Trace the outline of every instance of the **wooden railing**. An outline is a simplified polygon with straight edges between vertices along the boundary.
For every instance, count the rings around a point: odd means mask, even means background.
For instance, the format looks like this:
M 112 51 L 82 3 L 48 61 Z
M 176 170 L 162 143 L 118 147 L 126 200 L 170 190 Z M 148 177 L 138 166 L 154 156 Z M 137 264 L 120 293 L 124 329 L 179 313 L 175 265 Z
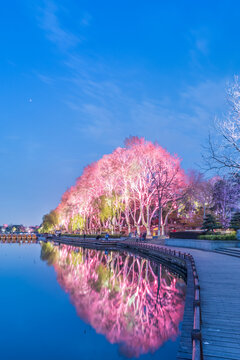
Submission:
M 194 317 L 192 335 L 192 345 L 193 343 L 192 358 L 194 360 L 202 360 L 203 358 L 202 344 L 201 323 L 201 310 L 200 293 L 200 289 L 199 280 L 195 263 L 194 259 L 192 255 L 188 254 L 188 257 L 191 263 L 193 272 L 194 290 L 194 301 L 193 305 L 194 311 Z

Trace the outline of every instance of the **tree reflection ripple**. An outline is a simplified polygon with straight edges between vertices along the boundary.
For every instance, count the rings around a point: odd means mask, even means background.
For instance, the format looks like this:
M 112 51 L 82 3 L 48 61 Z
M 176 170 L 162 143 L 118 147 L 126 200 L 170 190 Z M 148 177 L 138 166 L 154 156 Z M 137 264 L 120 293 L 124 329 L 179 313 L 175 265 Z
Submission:
M 106 336 L 109 342 L 119 344 L 121 353 L 128 357 L 137 357 L 143 354 L 156 351 L 161 346 L 170 339 L 175 340 L 179 334 L 179 325 L 183 317 L 186 287 L 184 280 L 172 273 L 164 266 L 128 253 L 110 252 L 79 248 L 63 245 L 57 248 L 48 243 L 42 245 L 41 258 L 54 266 L 59 284 L 70 296 L 71 301 L 81 319 L 90 324 L 97 332 Z

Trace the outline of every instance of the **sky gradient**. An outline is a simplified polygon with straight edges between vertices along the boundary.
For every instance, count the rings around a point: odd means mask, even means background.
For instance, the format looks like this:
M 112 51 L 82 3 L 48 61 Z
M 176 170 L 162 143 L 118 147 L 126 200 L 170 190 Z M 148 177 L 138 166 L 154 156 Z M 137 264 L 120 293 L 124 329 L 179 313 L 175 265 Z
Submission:
M 147 140 L 156 141 L 172 153 L 177 153 L 183 160 L 184 169 L 196 168 L 201 160 L 201 151 L 215 116 L 221 116 L 226 106 L 225 92 L 226 84 L 239 72 L 240 56 L 240 3 L 236 1 L 135 1 L 80 1 L 76 0 L 40 1 L 15 1 L 1 3 L 0 24 L 1 49 L 0 64 L 1 86 L 0 90 L 1 114 L 0 151 L 1 167 L 0 188 L 1 194 L 0 223 L 40 224 L 43 215 L 56 207 L 64 191 L 73 184 L 82 171 L 83 167 L 123 144 L 124 139 L 130 135 L 145 136 Z

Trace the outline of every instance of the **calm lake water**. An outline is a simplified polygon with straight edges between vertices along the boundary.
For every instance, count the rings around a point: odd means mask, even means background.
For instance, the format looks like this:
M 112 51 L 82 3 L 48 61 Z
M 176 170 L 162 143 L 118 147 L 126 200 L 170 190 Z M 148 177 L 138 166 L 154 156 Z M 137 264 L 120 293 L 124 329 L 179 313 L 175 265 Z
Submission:
M 125 253 L 97 251 L 67 246 L 55 247 L 49 244 L 41 246 L 37 244 L 0 244 L 0 281 L 1 285 L 0 310 L 0 355 L 3 360 L 17 359 L 32 360 L 44 359 L 48 360 L 103 359 L 138 358 L 142 360 L 155 359 L 176 359 L 179 340 L 179 327 L 183 317 L 185 296 L 185 284 L 183 280 L 170 272 L 163 266 L 142 258 Z

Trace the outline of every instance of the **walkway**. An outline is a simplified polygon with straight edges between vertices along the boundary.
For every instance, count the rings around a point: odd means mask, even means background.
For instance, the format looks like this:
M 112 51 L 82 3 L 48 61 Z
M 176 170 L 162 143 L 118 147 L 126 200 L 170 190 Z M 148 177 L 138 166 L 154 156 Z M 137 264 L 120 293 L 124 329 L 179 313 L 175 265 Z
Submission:
M 240 360 L 240 259 L 234 257 L 213 252 L 182 248 L 175 248 L 173 249 L 191 253 L 194 257 L 199 277 L 201 292 L 202 329 L 203 347 L 204 360 Z

